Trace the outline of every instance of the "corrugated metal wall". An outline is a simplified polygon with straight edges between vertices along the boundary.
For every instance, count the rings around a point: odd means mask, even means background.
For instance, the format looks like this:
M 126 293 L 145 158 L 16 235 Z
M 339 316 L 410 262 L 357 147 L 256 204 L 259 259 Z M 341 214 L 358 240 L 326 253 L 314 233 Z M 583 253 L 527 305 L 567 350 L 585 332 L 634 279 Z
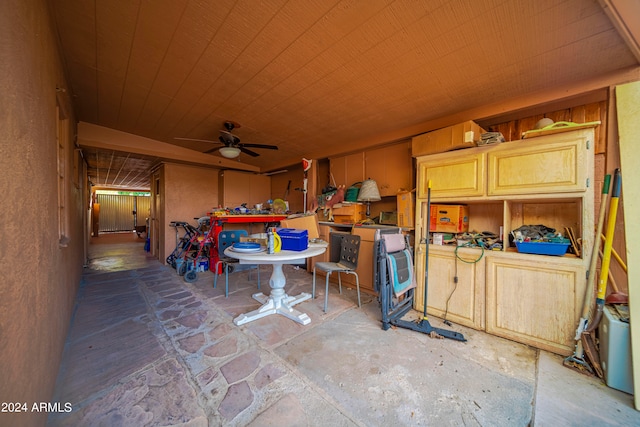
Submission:
M 130 231 L 134 230 L 134 221 L 133 210 L 138 211 L 137 220 L 137 225 L 144 225 L 149 214 L 150 202 L 150 197 L 140 196 L 114 195 L 106 194 L 97 194 L 97 201 L 100 205 L 99 232 L 107 232 Z
M 141 226 L 146 224 L 146 219 L 150 216 L 150 210 L 151 196 L 137 196 L 137 225 Z

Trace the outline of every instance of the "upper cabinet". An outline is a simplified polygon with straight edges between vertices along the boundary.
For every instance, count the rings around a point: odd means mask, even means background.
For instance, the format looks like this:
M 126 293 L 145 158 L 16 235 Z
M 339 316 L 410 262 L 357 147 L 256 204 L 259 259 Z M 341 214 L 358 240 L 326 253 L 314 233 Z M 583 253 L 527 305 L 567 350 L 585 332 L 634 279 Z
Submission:
M 572 136 L 557 135 L 551 140 L 545 141 L 533 139 L 518 143 L 519 147 L 514 148 L 513 144 L 504 144 L 488 154 L 489 174 L 488 195 L 530 194 L 547 193 L 561 193 L 585 191 L 589 183 L 585 158 L 591 142 L 585 134 Z
M 589 156 L 592 158 L 593 132 L 572 132 L 450 152 L 418 157 L 417 161 L 418 177 L 417 198 L 427 198 L 428 184 L 431 183 L 431 196 L 436 199 L 454 199 L 462 197 L 479 198 L 487 197 L 497 199 L 513 196 L 533 196 L 541 194 L 578 193 L 586 191 L 589 186 Z
M 411 141 L 405 141 L 396 144 L 330 159 L 330 170 L 336 185 L 344 184 L 348 187 L 369 178 L 375 180 L 378 186 L 381 196 L 395 196 L 400 189 L 411 190 L 413 186 L 413 160 L 411 156 Z
M 390 196 L 396 196 L 399 190 L 411 190 L 413 187 L 413 178 L 412 174 L 413 166 L 411 154 L 411 144 L 408 140 L 401 143 L 375 149 L 369 150 L 364 153 L 365 159 L 365 179 L 371 178 L 377 182 L 381 197 Z
M 432 187 L 431 197 L 471 197 L 485 195 L 486 157 L 483 151 L 470 152 L 466 150 L 458 152 L 437 154 L 422 158 L 418 163 L 418 185 L 417 190 L 418 198 L 427 198 L 428 188 L 430 182 Z
M 348 188 L 355 183 L 361 182 L 365 179 L 364 164 L 364 153 L 362 152 L 357 153 L 333 158 L 330 158 L 330 170 L 336 186 L 344 185 Z

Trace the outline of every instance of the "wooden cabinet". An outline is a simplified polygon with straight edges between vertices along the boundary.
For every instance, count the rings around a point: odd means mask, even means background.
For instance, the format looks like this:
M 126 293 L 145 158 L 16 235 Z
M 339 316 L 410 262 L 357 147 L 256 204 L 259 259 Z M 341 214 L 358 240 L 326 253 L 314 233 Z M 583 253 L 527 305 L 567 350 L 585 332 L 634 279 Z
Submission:
M 486 256 L 486 331 L 490 333 L 563 355 L 569 355 L 573 350 L 576 326 L 581 313 L 586 275 L 586 269 L 581 260 L 532 255 L 526 256 L 522 254 L 508 253 L 501 256 Z
M 395 196 L 400 189 L 409 190 L 413 189 L 412 176 L 413 167 L 411 153 L 411 146 L 409 140 L 401 143 L 375 149 L 369 150 L 364 153 L 365 159 L 365 179 L 371 178 L 376 181 L 381 196 Z
M 536 144 L 536 139 L 525 140 L 517 147 L 513 147 L 509 144 L 504 144 L 494 151 L 488 153 L 489 177 L 487 195 L 493 195 L 566 193 L 586 190 L 588 181 L 586 140 L 587 136 L 569 136 L 553 137 L 551 142 Z
M 433 198 L 446 197 L 472 197 L 483 196 L 486 191 L 486 156 L 482 151 L 469 153 L 465 150 L 464 154 L 452 155 L 448 153 L 434 155 L 422 158 L 418 164 L 418 174 L 417 197 L 425 199 L 427 195 L 429 182 L 431 183 L 431 194 Z
M 484 303 L 485 297 L 484 277 L 485 273 L 485 261 L 484 257 L 473 263 L 478 257 L 478 250 L 463 248 L 458 250 L 458 255 L 466 261 L 462 261 L 455 256 L 455 248 L 446 246 L 438 246 L 430 245 L 429 254 L 429 279 L 427 287 L 428 312 L 438 317 L 449 320 L 458 324 L 481 330 L 485 327 Z M 416 270 L 417 286 L 415 294 L 420 296 L 417 300 L 416 309 L 422 313 L 424 309 L 423 300 L 425 281 L 425 243 L 416 246 Z
M 375 286 L 373 273 L 375 256 L 375 249 L 374 245 L 376 232 L 375 228 L 356 227 L 352 230 L 352 234 L 358 235 L 361 237 L 359 257 L 358 258 L 358 265 L 356 269 L 359 279 L 361 291 L 376 294 L 374 287 Z M 355 279 L 351 282 L 355 285 Z M 354 279 L 354 277 L 350 277 L 350 279 Z
M 469 208 L 469 232 L 489 232 L 504 235 L 503 248 L 498 250 L 429 245 L 429 268 L 427 302 L 427 313 L 471 327 L 563 355 L 573 352 L 575 331 L 585 293 L 587 271 L 594 240 L 593 130 L 589 128 L 505 143 L 419 157 L 417 163 L 416 239 L 424 243 L 416 246 L 416 271 L 419 288 L 416 293 L 415 309 L 423 311 L 424 267 L 428 217 L 426 206 L 428 184 L 431 180 L 431 203 L 466 204 Z M 509 232 L 523 225 L 542 224 L 563 233 L 570 226 L 583 243 L 580 256 L 569 254 L 562 257 L 519 253 L 509 241 Z
M 345 185 L 347 188 L 353 184 L 358 182 L 362 182 L 365 178 L 364 159 L 364 155 L 363 151 L 358 153 L 352 154 L 334 158 L 330 158 L 330 170 L 336 185 Z
M 413 160 L 411 156 L 411 141 L 405 141 L 395 144 L 330 159 L 330 171 L 337 186 L 343 184 L 347 187 L 370 178 L 376 181 L 381 197 L 395 196 L 400 189 L 409 190 L 413 189 Z

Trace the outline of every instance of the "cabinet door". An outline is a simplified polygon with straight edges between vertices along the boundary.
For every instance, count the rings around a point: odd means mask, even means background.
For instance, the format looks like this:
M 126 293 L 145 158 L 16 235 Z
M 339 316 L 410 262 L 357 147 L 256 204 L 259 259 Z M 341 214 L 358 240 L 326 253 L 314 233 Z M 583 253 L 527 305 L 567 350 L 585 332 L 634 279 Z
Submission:
M 353 229 L 352 233 L 361 237 L 360 247 L 358 259 L 358 264 L 356 271 L 358 275 L 361 291 L 376 294 L 374 287 L 374 274 L 373 274 L 375 255 L 374 245 L 376 229 L 370 228 L 357 227 Z M 353 275 L 344 275 L 345 280 L 347 278 L 350 283 L 355 284 L 355 279 Z
M 471 154 L 453 155 L 449 153 L 440 154 L 418 159 L 417 169 L 418 173 L 418 179 L 417 198 L 427 198 L 428 181 L 431 181 L 431 194 L 433 198 L 448 198 L 482 196 L 485 192 L 485 152 Z
M 330 170 L 336 185 L 345 185 L 347 188 L 353 184 L 358 182 L 362 182 L 365 178 L 364 169 L 364 152 L 353 154 L 330 159 Z
M 484 257 L 474 263 L 464 262 L 457 260 L 452 247 L 439 247 L 435 245 L 429 245 L 429 273 L 427 287 L 427 313 L 442 318 L 446 319 L 458 324 L 480 330 L 484 330 L 484 285 L 485 263 Z M 424 309 L 424 297 L 425 275 L 424 269 L 425 261 L 425 244 L 420 244 L 417 248 L 416 263 L 416 275 L 417 286 L 415 296 L 415 309 L 422 313 Z M 476 260 L 480 254 L 480 250 L 468 249 L 459 249 L 459 255 L 463 260 Z M 457 276 L 457 283 L 453 280 Z
M 585 269 L 581 263 L 561 258 L 556 261 L 550 256 L 507 256 L 488 255 L 486 262 L 486 332 L 497 335 L 565 356 L 571 354 L 574 348 L 575 329 L 580 315 L 586 282 Z
M 410 142 L 402 143 L 371 150 L 365 152 L 365 178 L 370 178 L 376 181 L 381 196 L 395 196 L 400 189 L 409 190 L 413 189 L 412 180 L 412 158 L 410 152 Z
M 577 135 L 573 134 L 563 139 L 557 135 L 526 140 L 515 143 L 520 146 L 516 148 L 510 143 L 488 154 L 489 172 L 488 195 L 516 195 L 573 192 L 582 192 L 586 190 L 588 183 L 588 147 L 587 136 L 583 133 Z

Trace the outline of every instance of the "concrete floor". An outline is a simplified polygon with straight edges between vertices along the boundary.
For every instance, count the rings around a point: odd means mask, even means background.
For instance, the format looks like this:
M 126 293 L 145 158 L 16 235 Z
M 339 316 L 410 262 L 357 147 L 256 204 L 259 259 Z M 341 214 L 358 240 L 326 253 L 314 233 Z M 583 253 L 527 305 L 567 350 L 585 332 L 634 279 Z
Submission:
M 276 314 L 238 327 L 231 320 L 260 306 L 251 296 L 256 290 L 255 274 L 236 272 L 230 276 L 230 298 L 224 298 L 224 280 L 212 289 L 213 275 L 203 272 L 193 285 L 144 252 L 144 240 L 130 234 L 95 237 L 90 247 L 90 263 L 85 272 L 60 369 L 54 402 L 71 402 L 72 412 L 51 414 L 48 426 L 446 426 L 640 426 L 640 413 L 634 409 L 631 395 L 609 388 L 599 380 L 563 367 L 562 357 L 457 325 L 445 327 L 439 319 L 431 318 L 432 325 L 462 332 L 468 342 L 439 339 L 404 329 L 381 330 L 378 300 L 363 293 L 363 307 L 358 309 L 354 290 L 338 294 L 336 286 L 330 291 L 328 315 L 323 313 L 324 289 L 320 289 L 316 299 L 303 302 L 295 307 L 311 316 L 311 324 L 303 326 Z M 311 291 L 311 275 L 304 270 L 285 265 L 288 295 Z M 262 291 L 268 294 L 268 266 L 262 266 Z

